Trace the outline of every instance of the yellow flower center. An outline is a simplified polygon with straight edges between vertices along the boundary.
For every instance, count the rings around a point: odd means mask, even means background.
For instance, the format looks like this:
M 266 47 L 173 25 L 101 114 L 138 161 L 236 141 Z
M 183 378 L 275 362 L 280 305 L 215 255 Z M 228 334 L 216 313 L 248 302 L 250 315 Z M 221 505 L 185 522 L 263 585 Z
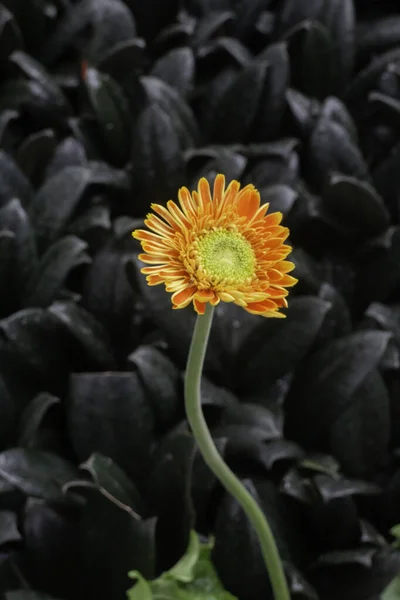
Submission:
M 197 241 L 196 247 L 198 264 L 200 269 L 209 280 L 212 283 L 230 282 L 239 284 L 244 283 L 253 277 L 255 270 L 256 260 L 254 252 L 251 245 L 243 235 L 234 231 L 224 230 L 215 230 L 207 233 Z

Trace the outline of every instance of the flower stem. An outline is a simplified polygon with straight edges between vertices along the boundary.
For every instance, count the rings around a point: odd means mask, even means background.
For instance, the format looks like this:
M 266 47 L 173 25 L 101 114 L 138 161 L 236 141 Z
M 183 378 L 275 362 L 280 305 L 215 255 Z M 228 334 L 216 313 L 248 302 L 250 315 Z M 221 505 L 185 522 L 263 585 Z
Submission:
M 186 415 L 196 442 L 207 465 L 227 490 L 239 503 L 257 532 L 265 563 L 272 587 L 275 600 L 291 600 L 281 560 L 272 532 L 265 516 L 254 499 L 233 472 L 227 465 L 217 450 L 207 426 L 202 410 L 200 390 L 201 378 L 206 350 L 213 317 L 214 309 L 211 305 L 207 303 L 205 314 L 197 317 L 188 359 L 185 380 L 185 403 Z

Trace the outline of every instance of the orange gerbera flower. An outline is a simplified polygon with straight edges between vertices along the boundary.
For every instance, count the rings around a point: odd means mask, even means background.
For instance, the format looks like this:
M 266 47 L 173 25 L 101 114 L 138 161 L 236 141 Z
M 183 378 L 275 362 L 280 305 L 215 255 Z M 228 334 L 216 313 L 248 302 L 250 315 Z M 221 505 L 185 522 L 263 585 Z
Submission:
M 155 214 L 148 214 L 144 224 L 152 231 L 137 230 L 131 235 L 140 241 L 145 254 L 140 254 L 139 259 L 150 265 L 140 270 L 145 274 L 149 285 L 164 284 L 167 291 L 172 293 L 172 304 L 175 309 L 184 308 L 192 302 L 197 313 L 204 314 L 206 302 L 216 306 L 220 301 L 237 303 L 249 312 L 267 317 L 285 317 L 278 309 L 287 306 L 287 287 L 293 286 L 298 280 L 287 274 L 295 268 L 293 263 L 285 260 L 292 248 L 284 243 L 290 231 L 281 225 L 282 214 L 278 212 L 267 215 L 268 204 L 260 205 L 260 195 L 253 185 L 247 185 L 241 191 L 239 182 L 233 180 L 225 190 L 225 177 L 219 173 L 215 179 L 212 197 L 206 178 L 200 179 L 197 191 L 190 192 L 185 186 L 180 189 L 178 195 L 180 206 L 170 200 L 165 207 L 154 203 L 151 207 Z

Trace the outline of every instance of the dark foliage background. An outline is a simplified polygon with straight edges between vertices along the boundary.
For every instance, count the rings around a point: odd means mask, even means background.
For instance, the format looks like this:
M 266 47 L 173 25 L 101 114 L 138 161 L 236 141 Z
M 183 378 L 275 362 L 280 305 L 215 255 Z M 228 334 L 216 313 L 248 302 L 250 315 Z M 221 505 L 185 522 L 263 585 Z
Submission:
M 273 210 L 281 210 L 290 229 L 297 279 L 285 322 L 256 318 L 231 305 L 218 306 L 203 384 L 203 406 L 220 451 L 264 508 L 272 524 L 296 600 L 375 600 L 400 568 L 400 554 L 390 546 L 389 528 L 400 521 L 400 16 L 398 1 L 364 0 L 2 0 L 0 14 L 0 595 L 7 600 L 54 597 L 63 600 L 122 600 L 130 584 L 126 573 L 134 568 L 150 579 L 173 565 L 186 549 L 190 527 L 216 536 L 213 558 L 224 585 L 241 600 L 266 600 L 272 596 L 254 534 L 236 503 L 222 491 L 197 455 L 183 416 L 182 378 L 194 317 L 190 309 L 171 312 L 169 299 L 160 287 L 148 288 L 138 270 L 138 246 L 129 233 L 142 222 L 151 202 L 172 199 L 181 185 L 193 187 L 202 174 L 212 180 L 217 172 L 257 186 Z

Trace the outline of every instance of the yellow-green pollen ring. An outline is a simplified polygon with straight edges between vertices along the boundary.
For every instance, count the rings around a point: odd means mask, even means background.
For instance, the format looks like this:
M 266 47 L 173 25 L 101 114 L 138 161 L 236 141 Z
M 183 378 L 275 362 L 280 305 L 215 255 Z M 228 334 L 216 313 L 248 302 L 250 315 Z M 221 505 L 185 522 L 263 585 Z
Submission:
M 227 281 L 239 284 L 244 283 L 252 278 L 255 272 L 256 260 L 254 252 L 251 245 L 243 235 L 237 232 L 228 230 L 213 230 L 205 234 L 198 240 L 196 244 L 198 266 L 210 279 L 213 283 L 217 283 Z

